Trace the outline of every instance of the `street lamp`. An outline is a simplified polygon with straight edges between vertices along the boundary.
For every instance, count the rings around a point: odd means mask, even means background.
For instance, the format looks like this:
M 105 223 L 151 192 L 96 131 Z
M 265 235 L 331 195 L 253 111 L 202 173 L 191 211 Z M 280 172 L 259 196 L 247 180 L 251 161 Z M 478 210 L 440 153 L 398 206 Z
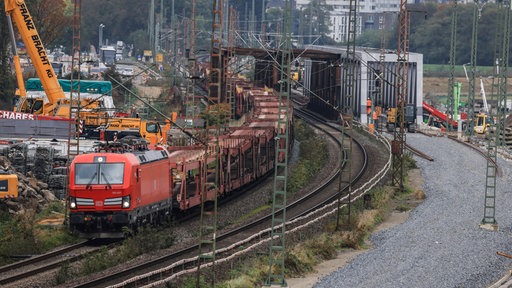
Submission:
M 105 26 L 104 24 L 100 24 L 99 27 L 99 40 L 98 53 L 99 51 L 100 50 L 102 46 L 103 30 L 103 29 Z

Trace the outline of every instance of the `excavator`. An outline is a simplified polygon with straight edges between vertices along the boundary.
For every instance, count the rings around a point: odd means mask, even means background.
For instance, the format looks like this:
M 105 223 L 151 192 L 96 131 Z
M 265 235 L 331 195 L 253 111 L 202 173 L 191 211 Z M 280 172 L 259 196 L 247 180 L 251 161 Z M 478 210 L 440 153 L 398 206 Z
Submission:
M 11 31 L 11 38 L 14 39 L 13 23 L 15 24 L 24 43 L 32 63 L 44 89 L 46 97 L 34 98 L 28 97 L 24 85 L 18 53 L 13 53 L 18 86 L 17 94 L 18 98 L 12 113 L 0 112 L 0 118 L 37 120 L 39 116 L 57 117 L 62 119 L 74 118 L 78 116 L 81 122 L 76 124 L 80 131 L 82 126 L 92 129 L 100 127 L 114 127 L 118 121 L 108 116 L 104 110 L 101 101 L 91 101 L 91 99 L 80 99 L 80 106 L 87 108 L 80 110 L 78 115 L 71 113 L 72 106 L 78 107 L 78 103 L 72 103 L 66 96 L 58 80 L 47 53 L 24 0 L 5 0 L 5 9 Z M 168 129 L 162 128 L 158 122 L 137 119 L 130 122 L 138 124 L 131 125 L 130 130 L 139 130 L 144 126 L 158 125 L 158 129 L 149 130 L 145 129 L 140 134 L 153 144 L 159 144 L 167 137 L 166 133 Z M 122 125 L 118 125 L 119 133 L 126 129 Z M 16 42 L 13 40 L 13 48 Z M 56 118 L 44 118 L 50 120 Z
M 4 171 L 0 171 L 0 199 L 17 198 L 18 196 L 18 177 L 17 175 L 13 173 L 9 173 Z

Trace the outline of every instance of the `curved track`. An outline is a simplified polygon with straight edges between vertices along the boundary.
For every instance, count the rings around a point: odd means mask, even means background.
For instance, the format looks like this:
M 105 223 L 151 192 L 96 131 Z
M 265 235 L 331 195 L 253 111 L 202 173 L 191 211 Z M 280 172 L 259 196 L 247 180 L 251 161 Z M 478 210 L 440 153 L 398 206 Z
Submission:
M 17 281 L 23 280 L 29 277 L 33 277 L 60 267 L 65 263 L 72 263 L 83 259 L 99 250 L 104 244 L 95 242 L 94 240 L 88 240 L 82 242 L 61 248 L 57 250 L 8 265 L 0 267 L 0 285 L 16 285 Z
M 339 194 L 339 163 L 336 169 L 322 179 L 321 184 L 306 195 L 287 205 L 287 218 L 286 229 L 287 233 L 295 233 L 325 217 L 332 215 L 337 211 L 337 203 L 336 199 L 340 198 L 341 203 L 347 203 L 347 199 L 354 201 L 368 191 L 384 177 L 390 166 L 389 146 L 383 138 L 359 141 L 355 132 L 351 131 L 353 137 L 352 161 L 353 181 L 351 187 L 352 192 L 350 196 L 346 193 Z M 196 271 L 198 247 L 194 244 L 186 248 L 169 254 L 139 265 L 130 267 L 123 267 L 123 271 L 106 276 L 84 283 L 78 284 L 72 287 L 103 287 L 110 284 L 114 287 L 140 287 L 144 282 L 144 285 L 157 285 L 172 281 L 182 275 Z M 220 266 L 243 254 L 265 251 L 268 246 L 271 218 L 271 214 L 257 220 L 217 236 L 216 266 Z M 339 140 L 341 133 L 339 129 L 312 117 L 296 110 L 296 114 L 303 118 L 319 129 L 340 145 Z M 342 175 L 343 191 L 349 188 L 347 175 Z M 378 157 L 382 152 L 383 143 L 389 157 Z M 368 141 L 373 142 L 368 146 L 373 146 L 369 153 L 364 147 L 368 145 Z M 374 165 L 368 165 L 368 159 L 372 159 Z M 331 161 L 342 162 L 338 158 Z M 203 264 L 202 268 L 211 264 Z M 380 145 L 380 150 L 374 147 Z M 361 130 L 361 134 L 367 133 Z

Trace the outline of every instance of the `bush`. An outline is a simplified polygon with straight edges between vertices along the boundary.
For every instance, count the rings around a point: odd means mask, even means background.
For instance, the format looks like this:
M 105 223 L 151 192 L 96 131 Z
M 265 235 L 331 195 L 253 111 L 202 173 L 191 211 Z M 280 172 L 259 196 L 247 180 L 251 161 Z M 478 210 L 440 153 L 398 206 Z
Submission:
M 294 129 L 296 133 L 296 138 L 300 144 L 300 152 L 299 150 L 300 160 L 294 166 L 293 170 L 288 177 L 287 188 L 287 192 L 292 194 L 303 188 L 316 174 L 323 166 L 328 157 L 327 145 L 324 139 L 316 134 L 314 130 L 302 121 L 299 120 L 295 122 Z
M 71 242 L 74 240 L 63 226 L 53 227 L 41 225 L 37 225 L 37 219 L 39 219 L 51 209 L 49 208 L 43 210 L 42 214 L 36 214 L 35 209 L 27 209 L 24 213 L 17 215 L 12 215 L 5 211 L 0 213 L 0 240 L 2 244 L 0 247 L 0 264 L 5 265 L 13 262 L 12 257 L 22 255 L 41 254 L 61 245 Z

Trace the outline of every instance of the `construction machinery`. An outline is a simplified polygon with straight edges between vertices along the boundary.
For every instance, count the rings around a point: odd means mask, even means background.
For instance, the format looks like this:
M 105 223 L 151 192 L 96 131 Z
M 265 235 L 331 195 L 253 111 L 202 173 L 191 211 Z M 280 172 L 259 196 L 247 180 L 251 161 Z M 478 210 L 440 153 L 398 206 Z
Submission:
M 15 119 L 25 119 L 36 120 L 35 115 L 46 116 L 55 116 L 73 121 L 75 117 L 81 119 L 80 123 L 76 123 L 77 129 L 83 136 L 91 135 L 95 133 L 86 133 L 86 130 L 104 130 L 121 132 L 125 133 L 136 130 L 152 144 L 162 143 L 166 137 L 163 133 L 164 128 L 157 121 L 148 121 L 137 118 L 114 118 L 107 114 L 103 100 L 83 98 L 72 103 L 66 96 L 52 66 L 48 55 L 24 0 L 5 0 L 5 9 L 9 22 L 15 24 L 24 43 L 44 91 L 45 96 L 30 97 L 26 95 L 18 56 L 14 54 L 16 73 L 19 89 L 17 102 L 14 108 Z M 15 38 L 11 23 L 10 27 L 12 38 Z M 131 123 L 126 125 L 119 123 Z M 31 130 L 26 132 L 30 134 Z
M 416 108 L 414 104 L 411 103 L 406 105 L 404 108 L 404 126 L 408 132 L 414 133 L 416 130 Z M 396 128 L 400 126 L 402 119 L 399 119 L 396 107 L 392 107 L 387 109 L 387 132 L 394 132 Z
M 145 138 L 151 144 L 165 144 L 167 139 L 168 132 L 171 128 L 170 122 L 168 121 L 163 125 L 156 121 L 143 120 L 139 118 L 113 118 L 108 121 L 107 125 L 94 130 L 104 134 L 97 135 L 99 140 L 107 140 L 112 141 L 129 135 L 141 137 Z M 87 138 L 96 138 L 95 136 Z
M 480 134 L 484 134 L 489 126 L 493 125 L 495 122 L 493 118 L 489 114 L 489 107 L 487 102 L 486 97 L 483 81 L 484 80 L 480 79 L 481 97 L 482 97 L 484 108 L 483 106 L 483 111 L 475 115 L 475 121 L 474 132 Z
M 5 172 L 0 172 L 0 198 L 17 198 L 18 196 L 18 178 L 16 174 L 13 174 Z
M 27 7 L 23 0 L 5 0 L 5 9 L 8 19 L 11 36 L 14 39 L 13 23 L 15 24 L 30 57 L 31 61 L 38 76 L 45 93 L 44 97 L 29 97 L 26 92 L 23 83 L 23 79 L 19 62 L 19 58 L 14 53 L 14 61 L 16 69 L 16 75 L 18 82 L 17 101 L 13 110 L 17 112 L 34 114 L 46 116 L 56 116 L 66 118 L 70 117 L 71 102 L 66 96 L 51 63 L 48 55 Z M 94 110 L 102 108 L 103 102 L 84 98 L 80 100 L 80 105 L 88 108 L 80 112 L 81 116 L 91 113 L 95 113 Z
M 475 115 L 475 121 L 474 132 L 480 134 L 484 134 L 487 130 L 487 128 L 495 123 L 494 118 L 485 113 L 480 113 Z
M 65 104 L 66 97 L 57 79 L 57 77 L 51 64 L 48 55 L 31 16 L 25 3 L 23 0 L 5 0 L 5 9 L 8 19 L 15 24 L 24 43 L 34 66 L 35 70 L 43 85 L 48 101 L 46 102 L 41 98 L 31 99 L 20 93 L 14 112 L 20 112 L 52 116 L 69 117 L 69 101 Z M 20 83 L 21 75 L 21 70 L 16 69 L 18 81 Z
M 458 122 L 455 120 L 447 118 L 447 114 L 444 113 L 438 110 L 433 106 L 425 102 L 422 103 L 423 111 L 426 112 L 432 117 L 439 119 L 437 122 L 444 127 L 444 126 L 448 119 L 448 122 L 449 120 L 451 126 L 456 129 L 458 126 Z M 467 115 L 465 113 L 461 113 L 463 114 L 460 114 L 461 118 L 461 120 L 466 120 Z M 453 115 L 458 117 L 458 111 Z

